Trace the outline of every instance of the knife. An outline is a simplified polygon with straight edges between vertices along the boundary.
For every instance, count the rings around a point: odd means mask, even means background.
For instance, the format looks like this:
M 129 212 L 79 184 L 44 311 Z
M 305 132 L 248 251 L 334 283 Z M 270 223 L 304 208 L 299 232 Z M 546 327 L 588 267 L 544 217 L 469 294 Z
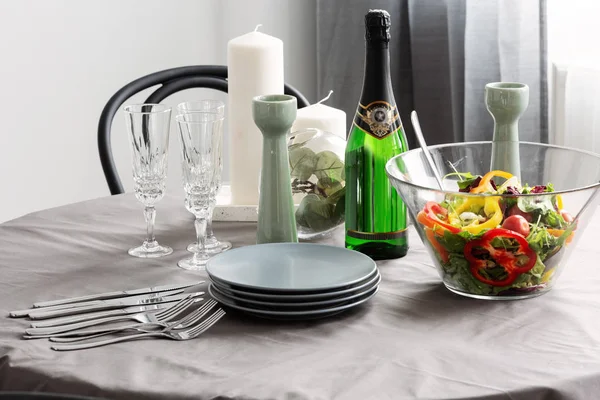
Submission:
M 85 313 L 96 311 L 100 311 L 120 308 L 139 305 L 146 305 L 156 303 L 161 303 L 170 302 L 176 300 L 180 300 L 194 294 L 190 293 L 177 294 L 179 295 L 157 297 L 155 293 L 152 297 L 144 296 L 136 296 L 132 298 L 105 300 L 100 304 L 81 307 L 74 307 L 66 309 L 52 310 L 48 311 L 43 309 L 30 313 L 29 316 L 32 319 L 45 319 Z
M 144 288 L 131 290 L 109 292 L 98 294 L 48 301 L 37 302 L 33 304 L 34 308 L 53 306 L 63 304 L 67 304 L 95 300 L 105 300 L 122 297 L 160 292 L 178 289 L 183 289 L 205 282 L 203 281 L 197 282 L 158 286 Z
M 113 299 L 109 300 L 98 300 L 76 303 L 63 304 L 41 308 L 35 308 L 22 310 L 12 311 L 8 315 L 14 318 L 27 316 L 32 313 L 36 313 L 44 311 L 48 312 L 82 307 L 96 305 L 100 305 L 107 301 L 117 301 L 120 299 Z M 138 299 L 160 297 L 169 296 L 181 293 L 186 289 L 179 289 L 166 292 L 154 293 L 143 295 L 122 298 L 125 299 Z
M 47 320 L 40 320 L 32 321 L 30 325 L 33 328 L 54 327 L 67 324 L 83 322 L 91 320 L 113 316 L 123 316 L 140 312 L 145 312 L 154 310 L 158 311 L 170 306 L 172 302 L 167 303 L 162 303 L 143 306 L 134 306 L 118 309 L 104 311 L 92 312 L 79 315 L 60 317 Z
M 67 324 L 78 323 L 96 319 L 114 316 L 123 316 L 136 313 L 156 310 L 157 311 L 164 309 L 173 305 L 175 301 L 169 302 L 152 304 L 141 306 L 132 306 L 124 308 L 102 311 L 86 313 L 78 315 L 69 316 L 54 318 L 46 320 L 35 320 L 30 323 L 31 328 L 36 328 L 55 327 Z M 195 298 L 206 293 L 204 292 L 194 292 L 192 293 L 185 293 Z
M 91 320 L 61 325 L 60 326 L 29 328 L 25 330 L 25 338 L 48 337 L 56 335 L 67 336 L 77 336 L 81 334 L 85 335 L 89 334 L 89 327 L 108 323 L 121 322 L 131 318 L 127 316 L 128 312 L 121 315 L 113 315 L 102 318 L 95 318 Z M 115 326 L 104 326 L 104 328 L 98 326 L 93 333 L 98 333 L 101 331 L 111 331 L 115 329 Z M 147 307 L 156 307 L 154 306 L 141 306 L 137 307 L 129 307 L 138 309 L 140 312 L 144 312 Z M 174 306 L 178 301 L 166 303 L 165 308 Z M 202 297 L 193 297 L 193 303 L 204 300 Z M 177 316 L 186 310 L 182 310 L 173 316 Z M 114 311 L 124 311 L 125 309 L 113 310 Z M 197 295 L 204 292 L 198 292 Z

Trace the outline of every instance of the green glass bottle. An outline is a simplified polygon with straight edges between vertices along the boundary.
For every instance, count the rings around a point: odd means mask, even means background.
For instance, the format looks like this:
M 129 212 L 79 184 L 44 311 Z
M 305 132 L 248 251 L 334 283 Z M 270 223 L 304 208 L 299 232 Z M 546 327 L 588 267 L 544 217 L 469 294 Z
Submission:
M 384 10 L 370 10 L 365 17 L 366 39 L 366 54 L 364 80 L 362 93 L 348 138 L 345 156 L 345 170 L 346 186 L 345 211 L 346 247 L 363 253 L 374 259 L 385 259 L 398 258 L 406 255 L 408 249 L 407 232 L 407 216 L 406 207 L 389 181 L 385 171 L 385 165 L 390 158 L 407 150 L 407 142 L 394 98 L 390 74 L 389 44 L 390 36 L 390 15 Z

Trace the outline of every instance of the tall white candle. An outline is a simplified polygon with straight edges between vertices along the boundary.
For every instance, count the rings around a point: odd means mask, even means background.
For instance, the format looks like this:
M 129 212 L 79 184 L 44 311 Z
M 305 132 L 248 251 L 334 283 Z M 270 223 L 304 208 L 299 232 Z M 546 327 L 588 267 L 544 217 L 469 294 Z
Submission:
M 280 39 L 255 31 L 230 40 L 227 53 L 228 75 L 229 126 L 231 147 L 230 154 L 231 202 L 235 205 L 258 205 L 259 174 L 262 157 L 262 135 L 254 123 L 252 116 L 252 98 L 259 95 L 270 94 L 282 94 L 284 89 L 283 43 Z

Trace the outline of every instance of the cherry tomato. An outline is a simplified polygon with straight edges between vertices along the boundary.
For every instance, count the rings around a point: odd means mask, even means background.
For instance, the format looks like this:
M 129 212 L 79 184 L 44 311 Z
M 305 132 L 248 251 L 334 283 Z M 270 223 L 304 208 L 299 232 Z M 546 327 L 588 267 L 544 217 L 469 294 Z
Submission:
M 565 222 L 569 223 L 573 221 L 573 217 L 567 212 L 561 209 L 560 214 L 565 221 Z
M 519 215 L 512 215 L 505 219 L 502 225 L 502 228 L 518 233 L 525 237 L 529 236 L 530 230 L 529 223 L 523 216 Z
M 532 217 L 529 213 L 523 212 L 516 204 L 509 209 L 508 215 L 511 216 L 515 215 L 523 217 L 527 222 L 532 222 Z

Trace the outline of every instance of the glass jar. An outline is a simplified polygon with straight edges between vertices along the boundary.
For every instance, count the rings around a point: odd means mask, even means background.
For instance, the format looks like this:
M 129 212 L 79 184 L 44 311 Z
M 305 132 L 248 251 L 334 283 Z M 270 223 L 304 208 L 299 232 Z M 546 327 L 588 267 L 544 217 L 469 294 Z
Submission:
M 345 183 L 344 158 L 346 141 L 338 136 L 328 132 L 316 129 L 305 129 L 290 133 L 288 140 L 288 145 L 292 192 L 295 205 L 295 215 L 299 240 L 309 240 L 319 238 L 330 234 L 337 228 L 344 224 L 345 190 Z

